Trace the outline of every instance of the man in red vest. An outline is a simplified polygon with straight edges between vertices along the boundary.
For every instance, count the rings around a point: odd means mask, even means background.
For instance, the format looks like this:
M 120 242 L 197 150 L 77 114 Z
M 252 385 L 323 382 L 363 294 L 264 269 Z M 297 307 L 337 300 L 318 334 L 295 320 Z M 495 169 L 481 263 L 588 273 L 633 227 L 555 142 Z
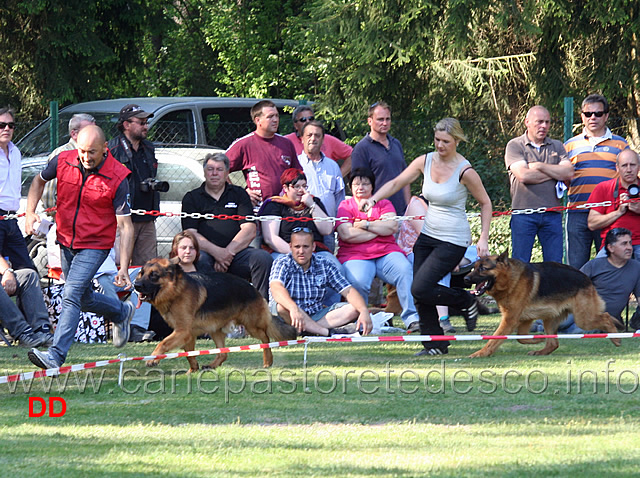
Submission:
M 108 149 L 104 133 L 98 126 L 92 125 L 81 129 L 77 139 L 77 150 L 66 151 L 51 160 L 43 171 L 33 179 L 28 195 L 25 227 L 28 235 L 34 233 L 34 224 L 39 218 L 35 211 L 47 181 L 57 178 L 57 241 L 61 247 L 61 259 L 65 280 L 61 315 L 54 336 L 53 344 L 45 353 L 33 348 L 28 353 L 29 360 L 41 369 L 59 368 L 65 361 L 68 351 L 72 344 L 82 310 L 94 312 L 107 318 L 113 322 L 113 342 L 116 347 L 123 347 L 128 340 L 130 325 L 135 309 L 131 302 L 121 302 L 115 298 L 94 292 L 91 285 L 92 279 L 114 244 L 117 227 L 120 231 L 121 261 L 119 270 L 114 283 L 118 286 L 131 287 L 128 270 L 133 244 L 133 227 L 130 215 L 128 176 L 131 172 L 113 157 Z

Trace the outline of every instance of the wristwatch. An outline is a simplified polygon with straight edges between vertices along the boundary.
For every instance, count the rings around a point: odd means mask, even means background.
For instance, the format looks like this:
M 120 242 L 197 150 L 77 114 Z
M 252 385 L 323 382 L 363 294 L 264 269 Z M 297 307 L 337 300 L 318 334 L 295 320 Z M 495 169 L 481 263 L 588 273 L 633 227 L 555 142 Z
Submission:
M 15 276 L 15 272 L 14 269 L 10 268 L 7 268 L 2 274 L 3 276 L 6 272 L 10 272 L 14 274 Z

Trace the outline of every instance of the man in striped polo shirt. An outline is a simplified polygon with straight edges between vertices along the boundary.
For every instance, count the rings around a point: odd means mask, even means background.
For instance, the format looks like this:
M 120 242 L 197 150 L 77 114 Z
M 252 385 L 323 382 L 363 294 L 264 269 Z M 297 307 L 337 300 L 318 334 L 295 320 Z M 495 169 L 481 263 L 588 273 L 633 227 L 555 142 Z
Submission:
M 581 116 L 584 127 L 582 133 L 565 142 L 565 148 L 574 167 L 575 171 L 568 190 L 568 206 L 573 207 L 585 204 L 596 185 L 602 182 L 616 177 L 616 158 L 620 152 L 628 147 L 626 140 L 620 136 L 613 134 L 606 124 L 609 116 L 609 104 L 604 96 L 597 94 L 590 94 L 582 102 Z M 592 231 L 588 229 L 587 220 L 589 211 L 585 209 L 570 209 L 567 218 L 568 261 L 571 266 L 579 269 L 590 259 L 592 242 L 598 251 L 601 247 L 601 235 L 599 230 Z

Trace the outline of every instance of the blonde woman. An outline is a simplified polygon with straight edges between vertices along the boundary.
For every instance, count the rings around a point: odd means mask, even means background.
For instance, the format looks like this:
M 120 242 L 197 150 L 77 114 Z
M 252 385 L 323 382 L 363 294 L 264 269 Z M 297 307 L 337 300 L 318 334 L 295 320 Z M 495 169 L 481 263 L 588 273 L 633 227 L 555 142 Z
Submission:
M 466 138 L 458 120 L 451 118 L 445 118 L 437 123 L 434 129 L 434 139 L 435 151 L 418 157 L 398 176 L 384 185 L 370 198 L 360 203 L 361 210 L 367 211 L 379 201 L 388 197 L 414 181 L 422 174 L 424 178 L 422 193 L 429 204 L 422 230 L 414 246 L 414 275 L 412 292 L 420 321 L 420 333 L 424 335 L 442 335 L 443 331 L 439 322 L 436 305 L 454 306 L 462 310 L 469 332 L 475 328 L 478 315 L 477 303 L 474 297 L 463 289 L 446 287 L 437 283 L 457 266 L 471 242 L 470 228 L 467 220 L 465 206 L 468 192 L 477 200 L 481 208 L 481 234 L 477 243 L 478 256 L 488 255 L 488 240 L 492 209 L 491 201 L 478 174 L 464 157 L 457 152 L 457 145 Z M 440 355 L 448 353 L 449 341 L 423 342 L 424 349 L 415 355 Z

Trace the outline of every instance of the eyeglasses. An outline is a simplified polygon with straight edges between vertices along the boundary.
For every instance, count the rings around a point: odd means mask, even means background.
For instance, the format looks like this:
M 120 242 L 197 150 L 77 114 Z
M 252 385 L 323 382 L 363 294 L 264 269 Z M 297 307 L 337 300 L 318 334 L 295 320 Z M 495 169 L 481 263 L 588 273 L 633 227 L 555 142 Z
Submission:
M 308 121 L 312 121 L 316 118 L 313 116 L 305 116 L 297 119 L 296 122 L 300 122 L 304 123 Z
M 148 125 L 148 121 L 134 121 L 130 119 L 131 120 L 126 120 L 129 122 L 138 124 L 142 126 L 144 126 Z
M 4 130 L 7 127 L 12 130 L 15 129 L 15 123 L 13 122 L 0 122 L 0 130 Z
M 309 228 L 305 227 L 296 227 L 291 230 L 292 235 L 294 233 L 304 232 L 303 233 L 313 234 L 313 233 Z
M 307 185 L 305 184 L 299 184 L 295 185 L 291 184 L 288 186 L 297 190 L 303 190 L 307 189 Z
M 583 110 L 582 114 L 586 117 L 589 118 L 593 115 L 594 115 L 599 118 L 608 112 L 603 111 L 591 112 L 584 112 Z

